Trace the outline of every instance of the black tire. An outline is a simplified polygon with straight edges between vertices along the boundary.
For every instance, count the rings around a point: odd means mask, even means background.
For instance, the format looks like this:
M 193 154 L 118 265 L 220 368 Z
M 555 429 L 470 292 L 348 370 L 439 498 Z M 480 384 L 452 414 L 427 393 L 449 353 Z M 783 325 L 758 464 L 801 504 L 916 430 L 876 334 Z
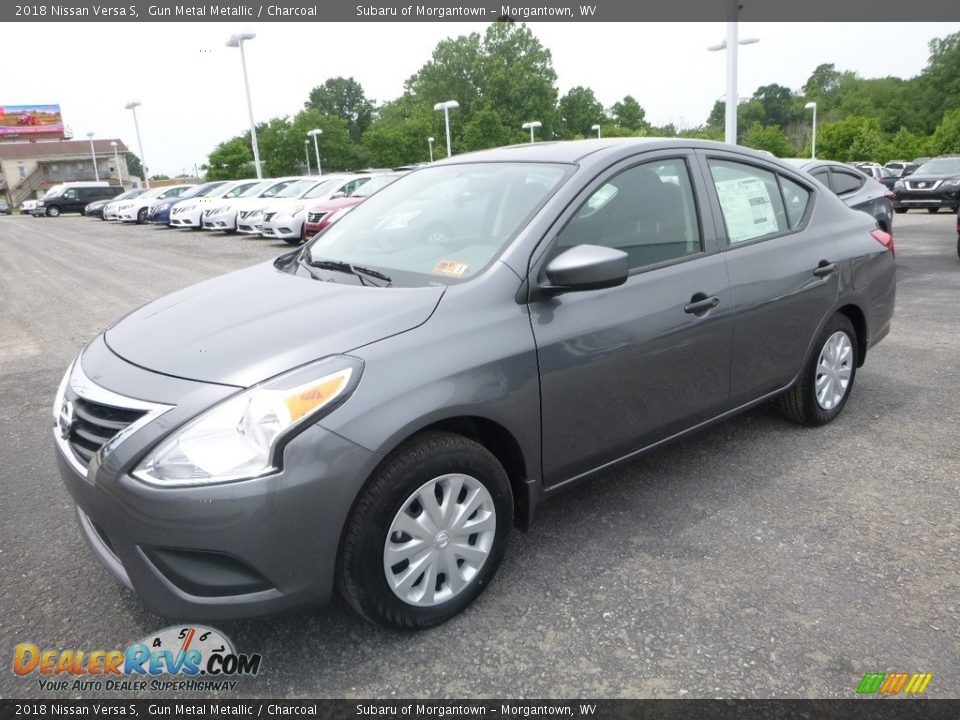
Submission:
M 936 214 L 938 213 L 940 208 L 927 208 L 927 212 L 930 214 Z
M 827 323 L 817 338 L 810 355 L 796 384 L 779 399 L 781 410 L 788 419 L 798 423 L 813 426 L 819 426 L 829 423 L 839 415 L 846 403 L 854 386 L 859 355 L 857 334 L 850 320 L 843 314 L 837 313 Z M 825 410 L 818 402 L 815 391 L 819 357 L 828 339 L 839 331 L 845 333 L 850 341 L 852 352 L 847 362 L 851 373 L 845 393 L 838 403 L 829 410 Z
M 908 208 L 894 208 L 895 212 L 898 214 L 904 214 L 907 212 Z
M 148 209 L 144 207 L 139 210 L 137 214 L 136 221 L 137 224 L 143 224 L 146 220 L 148 212 Z
M 365 618 L 394 629 L 411 630 L 427 628 L 442 623 L 467 607 L 491 581 L 501 561 L 513 523 L 513 500 L 509 480 L 503 468 L 493 455 L 478 443 L 462 436 L 444 432 L 428 432 L 415 437 L 403 444 L 383 462 L 361 494 L 346 525 L 338 566 L 338 582 L 341 593 L 352 607 Z M 444 602 L 431 607 L 418 607 L 401 600 L 388 585 L 384 568 L 384 548 L 392 522 L 411 495 L 428 481 L 449 473 L 464 473 L 478 480 L 491 495 L 496 513 L 496 530 L 489 554 L 474 576 L 460 592 Z
M 61 211 L 59 207 L 55 206 L 50 207 L 46 208 L 45 215 L 48 217 L 58 217 L 61 215 Z

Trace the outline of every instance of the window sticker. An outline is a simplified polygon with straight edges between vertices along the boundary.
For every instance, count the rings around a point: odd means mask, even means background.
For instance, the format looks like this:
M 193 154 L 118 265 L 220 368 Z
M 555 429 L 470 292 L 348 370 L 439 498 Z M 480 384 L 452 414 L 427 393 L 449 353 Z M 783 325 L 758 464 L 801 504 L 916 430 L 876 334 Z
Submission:
M 731 243 L 743 242 L 755 238 L 774 233 L 779 231 L 772 201 L 765 183 L 760 179 L 753 177 L 742 177 L 736 179 L 715 181 L 719 199 L 724 215 Z
M 463 275 L 468 269 L 468 264 L 457 261 L 449 260 L 440 260 L 437 264 L 433 271 L 435 273 L 459 277 Z

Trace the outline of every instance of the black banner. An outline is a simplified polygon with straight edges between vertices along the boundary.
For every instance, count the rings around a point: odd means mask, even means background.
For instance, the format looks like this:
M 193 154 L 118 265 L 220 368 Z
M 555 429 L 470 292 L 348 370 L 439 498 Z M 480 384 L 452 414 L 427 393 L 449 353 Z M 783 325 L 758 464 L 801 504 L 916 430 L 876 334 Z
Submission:
M 454 718 L 464 717 L 505 718 L 627 718 L 639 720 L 841 720 L 956 720 L 960 715 L 960 700 L 594 700 L 420 700 L 286 700 L 174 701 L 62 700 L 0 701 L 0 720 L 16 718 L 111 717 L 220 719 L 225 718 L 264 718 L 287 717 L 339 720 L 345 718 Z
M 319 22 L 427 22 L 474 21 L 488 23 L 504 17 L 527 22 L 598 22 L 719 21 L 730 19 L 732 2 L 727 0 L 674 0 L 667 2 L 632 0 L 421 0 L 278 0 L 272 3 L 246 0 L 216 0 L 212 2 L 157 0 L 40 0 L 36 2 L 0 2 L 0 22 L 224 22 L 314 21 Z M 960 20 L 960 4 L 954 0 L 918 0 L 909 4 L 898 0 L 803 0 L 742 0 L 739 19 L 743 21 L 842 21 L 851 22 Z

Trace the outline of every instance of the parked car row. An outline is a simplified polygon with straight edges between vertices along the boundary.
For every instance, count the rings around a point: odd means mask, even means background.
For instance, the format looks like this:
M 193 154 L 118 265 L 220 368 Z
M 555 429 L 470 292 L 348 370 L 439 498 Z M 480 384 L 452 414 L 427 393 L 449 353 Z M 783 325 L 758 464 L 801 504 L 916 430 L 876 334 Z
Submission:
M 376 172 L 307 176 L 294 176 L 262 180 L 250 179 L 132 190 L 112 199 L 93 202 L 86 206 L 84 214 L 107 221 L 115 220 L 140 224 L 146 223 L 197 230 L 213 230 L 279 239 L 292 244 L 299 244 L 334 222 L 367 197 L 400 177 L 402 172 Z
M 874 218 L 878 228 L 892 234 L 894 193 L 885 186 L 864 172 L 862 168 L 828 160 L 794 158 L 784 161 L 810 174 L 831 190 L 849 207 L 862 211 Z

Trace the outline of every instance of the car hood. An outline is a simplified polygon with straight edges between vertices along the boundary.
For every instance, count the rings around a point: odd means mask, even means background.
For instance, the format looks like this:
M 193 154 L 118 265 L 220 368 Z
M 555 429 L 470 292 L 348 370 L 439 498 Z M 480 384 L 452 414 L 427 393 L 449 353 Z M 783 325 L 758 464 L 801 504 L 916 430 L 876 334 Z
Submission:
M 951 179 L 960 179 L 960 176 L 955 173 L 941 174 L 931 174 L 927 173 L 923 174 L 918 173 L 914 173 L 905 177 L 906 180 L 913 182 L 934 181 L 939 181 Z
M 279 271 L 270 262 L 208 280 L 155 301 L 132 312 L 106 331 L 105 342 L 117 355 L 134 364 L 160 373 L 193 380 L 247 387 L 292 368 L 332 354 L 340 354 L 416 327 L 429 319 L 444 293 L 444 287 L 405 288 L 374 288 L 348 284 L 352 278 L 344 274 L 345 283 L 320 281 Z

